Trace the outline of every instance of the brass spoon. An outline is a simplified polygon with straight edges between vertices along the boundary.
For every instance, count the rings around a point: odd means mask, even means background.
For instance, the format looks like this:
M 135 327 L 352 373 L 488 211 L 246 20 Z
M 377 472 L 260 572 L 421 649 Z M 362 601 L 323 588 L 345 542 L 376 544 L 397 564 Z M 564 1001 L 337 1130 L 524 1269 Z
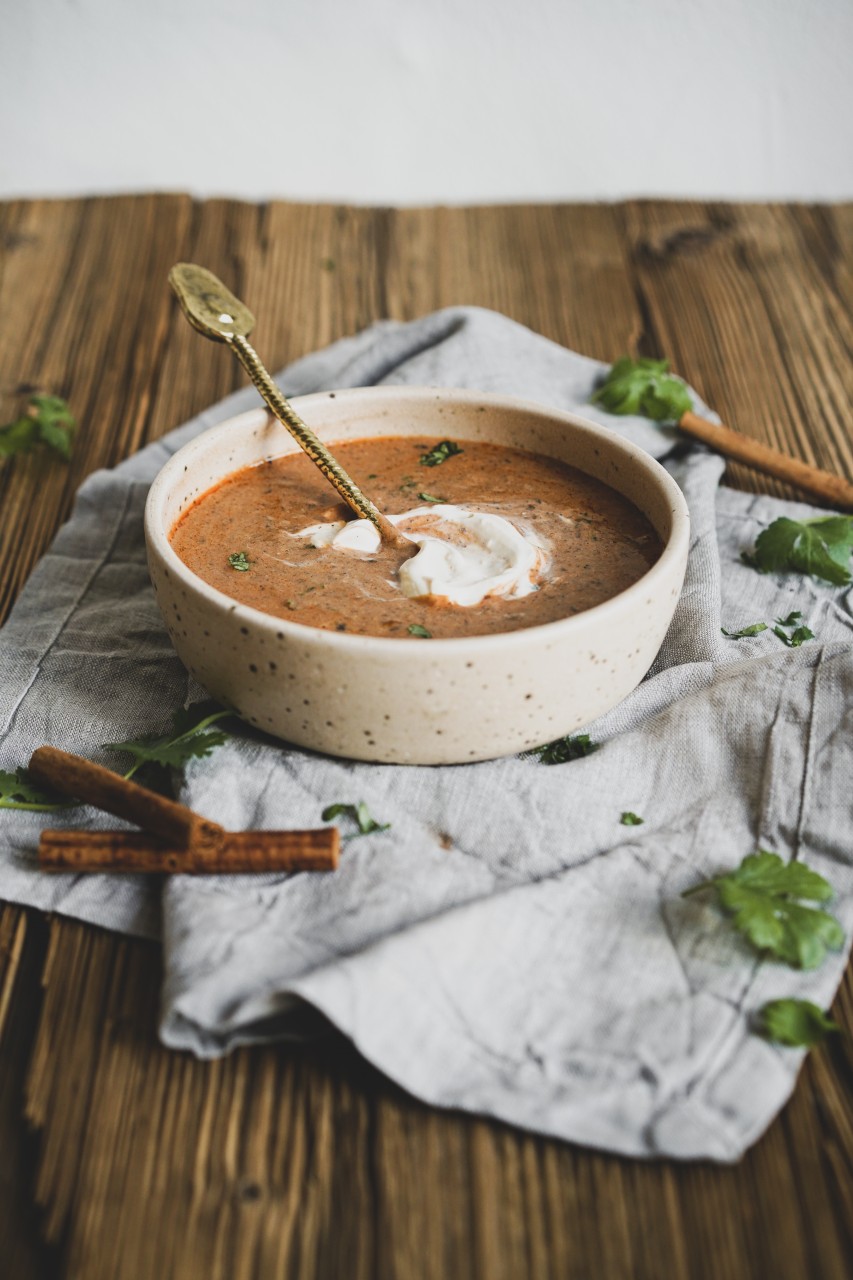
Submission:
M 169 281 L 191 325 L 204 336 L 228 345 L 241 363 L 275 417 L 283 424 L 356 515 L 371 521 L 386 544 L 415 553 L 417 545 L 403 535 L 360 489 L 310 428 L 301 418 L 274 382 L 247 339 L 255 324 L 254 317 L 247 307 L 231 293 L 213 273 L 195 264 L 179 262 L 169 272 Z

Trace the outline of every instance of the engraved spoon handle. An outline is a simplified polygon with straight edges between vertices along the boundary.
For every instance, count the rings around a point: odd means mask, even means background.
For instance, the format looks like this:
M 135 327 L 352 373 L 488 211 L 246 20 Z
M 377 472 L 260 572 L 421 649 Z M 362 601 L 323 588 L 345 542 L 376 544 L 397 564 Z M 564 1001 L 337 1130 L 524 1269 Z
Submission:
M 246 337 L 236 335 L 225 340 L 241 363 L 273 414 L 279 419 L 354 512 L 362 518 L 370 520 L 378 530 L 382 539 L 396 545 L 412 546 L 410 540 L 404 537 L 387 518 L 361 490 L 295 410 L 274 382 Z
M 384 543 L 413 553 L 417 546 L 403 535 L 361 490 L 295 410 L 273 381 L 248 339 L 255 323 L 253 314 L 214 274 L 196 264 L 179 262 L 169 272 L 169 281 L 189 322 L 202 335 L 214 341 L 226 343 L 236 355 L 273 414 L 288 430 L 346 503 L 359 517 L 368 519 L 377 528 Z

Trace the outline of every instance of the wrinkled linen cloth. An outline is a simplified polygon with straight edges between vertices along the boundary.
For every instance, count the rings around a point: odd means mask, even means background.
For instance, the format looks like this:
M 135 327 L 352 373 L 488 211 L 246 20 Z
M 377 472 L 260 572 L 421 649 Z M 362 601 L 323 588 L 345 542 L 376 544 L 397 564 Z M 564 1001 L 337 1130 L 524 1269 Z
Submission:
M 629 1155 L 734 1160 L 760 1135 L 792 1091 L 802 1053 L 772 1045 L 755 1032 L 755 1013 L 768 999 L 795 994 L 827 1007 L 843 973 L 841 953 L 810 974 L 756 958 L 706 894 L 684 899 L 682 892 L 760 847 L 807 861 L 837 888 L 833 907 L 849 937 L 853 924 L 853 630 L 851 592 L 796 575 L 758 575 L 738 559 L 773 518 L 818 514 L 809 507 L 717 488 L 723 461 L 647 420 L 609 417 L 587 403 L 602 368 L 492 312 L 456 307 L 408 324 L 383 323 L 296 363 L 279 380 L 288 394 L 379 383 L 460 386 L 520 396 L 584 413 L 660 457 L 685 491 L 693 521 L 685 588 L 660 655 L 640 687 L 588 730 L 602 748 L 585 759 L 550 767 L 523 756 L 458 767 L 393 767 L 326 758 L 244 731 L 178 779 L 181 800 L 231 828 L 316 826 L 326 804 L 364 800 L 390 831 L 348 841 L 337 874 L 195 879 L 40 875 L 34 864 L 41 814 L 1 812 L 0 896 L 129 932 L 162 936 L 166 956 L 161 1031 L 165 1044 L 211 1058 L 239 1044 L 293 1035 L 313 1007 L 351 1039 L 369 1060 L 410 1092 L 432 1104 L 487 1114 L 528 1129 Z M 44 741 L 119 765 L 99 744 L 167 729 L 172 707 L 204 696 L 175 657 L 155 605 L 145 565 L 141 515 L 148 485 L 168 456 L 203 429 L 258 402 L 247 388 L 81 488 L 72 518 L 37 568 L 0 637 L 0 768 L 14 768 Z M 787 650 L 771 631 L 730 641 L 720 631 L 786 615 L 798 608 L 817 639 Z M 90 809 L 74 809 L 60 821 L 83 827 L 116 825 Z M 643 817 L 641 827 L 619 824 L 626 809 Z

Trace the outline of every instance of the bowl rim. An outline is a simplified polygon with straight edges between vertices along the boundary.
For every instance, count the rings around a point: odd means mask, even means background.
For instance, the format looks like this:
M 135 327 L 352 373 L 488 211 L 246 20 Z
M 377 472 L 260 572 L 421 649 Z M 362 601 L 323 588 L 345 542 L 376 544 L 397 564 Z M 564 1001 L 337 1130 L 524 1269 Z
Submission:
M 185 473 L 195 454 L 221 437 L 261 419 L 275 418 L 263 404 L 209 426 L 177 450 L 163 465 L 151 485 L 144 508 L 144 532 L 149 551 L 155 551 L 179 582 L 230 616 L 300 642 L 354 653 L 380 652 L 385 660 L 395 654 L 409 662 L 418 645 L 425 655 L 436 654 L 435 644 L 443 655 L 470 654 L 473 647 L 495 650 L 523 647 L 540 640 L 562 640 L 607 620 L 607 615 L 630 611 L 637 597 L 647 590 L 651 580 L 664 576 L 686 558 L 690 533 L 690 517 L 685 497 L 674 479 L 651 454 L 611 429 L 578 414 L 543 403 L 496 393 L 459 388 L 392 386 L 341 388 L 290 397 L 297 411 L 333 398 L 338 401 L 383 398 L 398 400 L 439 400 L 488 405 L 557 419 L 583 434 L 608 441 L 648 472 L 669 501 L 673 528 L 660 556 L 636 582 L 597 605 L 568 617 L 511 631 L 464 637 L 434 637 L 426 647 L 420 637 L 386 637 L 325 630 L 270 614 L 234 599 L 199 577 L 176 555 L 160 517 L 170 485 Z

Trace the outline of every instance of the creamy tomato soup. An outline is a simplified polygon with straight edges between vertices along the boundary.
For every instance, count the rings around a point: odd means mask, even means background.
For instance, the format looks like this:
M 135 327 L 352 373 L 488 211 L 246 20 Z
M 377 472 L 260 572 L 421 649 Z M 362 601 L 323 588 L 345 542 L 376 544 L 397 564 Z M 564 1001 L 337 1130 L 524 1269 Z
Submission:
M 659 557 L 663 546 L 649 522 L 629 501 L 604 484 L 552 458 L 496 444 L 403 437 L 380 437 L 337 443 L 332 449 L 344 468 L 406 535 L 423 540 L 420 555 L 410 560 L 387 547 L 377 550 L 373 527 L 355 520 L 308 458 L 300 452 L 242 469 L 196 501 L 178 521 L 170 536 L 173 549 L 195 574 L 242 604 L 316 628 L 403 639 L 465 637 L 517 630 L 558 620 L 600 604 L 637 581 Z

